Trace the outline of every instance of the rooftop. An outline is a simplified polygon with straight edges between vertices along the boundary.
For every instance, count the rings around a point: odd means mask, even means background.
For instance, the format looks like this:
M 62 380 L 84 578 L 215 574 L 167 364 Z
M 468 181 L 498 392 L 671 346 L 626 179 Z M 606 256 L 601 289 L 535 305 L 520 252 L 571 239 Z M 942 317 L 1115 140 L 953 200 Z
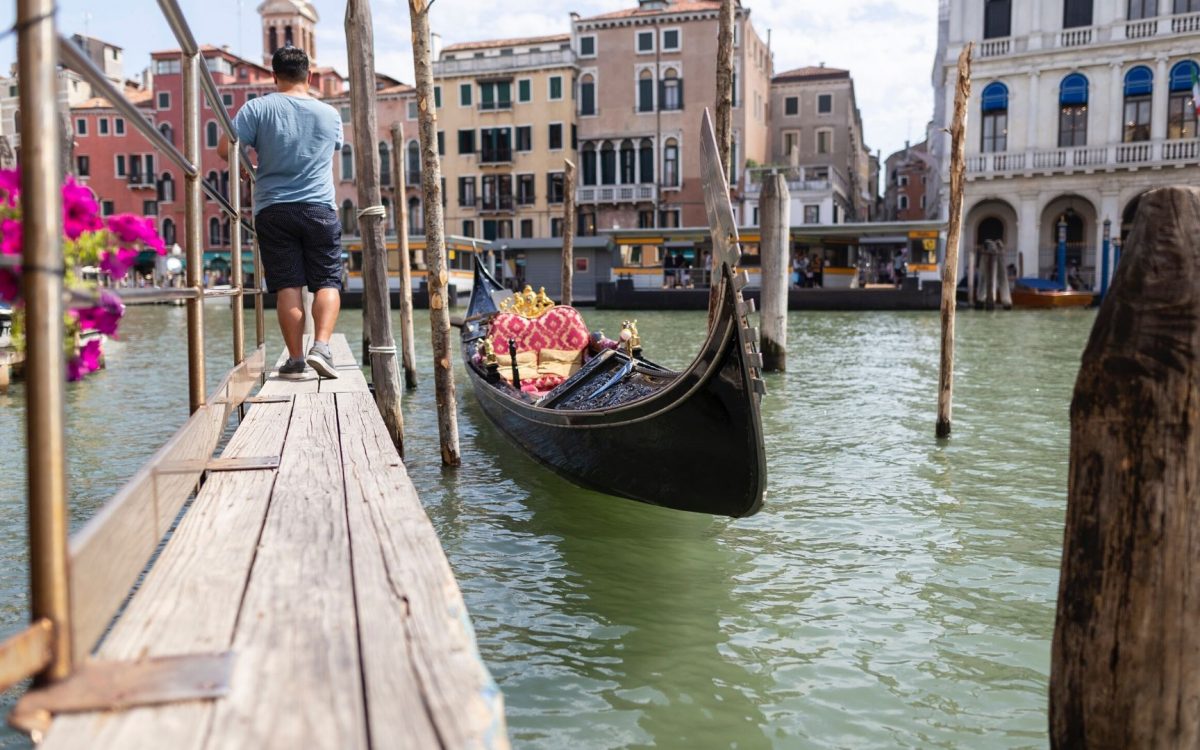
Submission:
M 777 74 L 772 79 L 772 83 L 813 80 L 849 79 L 851 73 L 847 70 L 822 66 L 807 66 L 794 69 Z
M 692 12 L 719 11 L 721 4 L 720 0 L 676 0 L 665 3 L 665 7 L 654 7 L 660 4 L 654 4 L 650 7 L 634 7 L 579 19 L 581 21 L 595 21 L 654 16 L 655 15 Z M 735 2 L 736 6 L 740 7 L 740 2 Z
M 443 54 L 456 52 L 533 45 L 568 42 L 570 38 L 569 34 L 554 34 L 556 35 L 478 41 L 458 43 L 445 46 L 442 50 Z

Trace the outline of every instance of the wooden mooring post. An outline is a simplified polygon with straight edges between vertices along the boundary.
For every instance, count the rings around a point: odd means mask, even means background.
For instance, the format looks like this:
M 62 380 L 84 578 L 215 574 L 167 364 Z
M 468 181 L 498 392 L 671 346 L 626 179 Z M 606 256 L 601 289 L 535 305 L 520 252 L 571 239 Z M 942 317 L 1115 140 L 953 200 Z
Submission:
M 576 168 L 574 163 L 567 158 L 564 165 L 563 237 L 561 283 L 562 289 L 560 294 L 562 306 L 570 306 L 573 302 L 573 276 L 574 264 L 573 247 L 575 231 L 575 180 Z
M 973 43 L 968 42 L 958 58 L 955 103 L 950 129 L 951 144 L 949 178 L 949 221 L 942 278 L 941 315 L 941 350 L 939 376 L 938 407 L 935 435 L 940 439 L 950 436 L 953 387 L 954 346 L 954 330 L 961 233 L 962 208 L 965 173 L 965 129 L 971 85 L 970 71 Z
M 406 388 L 415 389 L 418 383 L 415 362 L 415 346 L 413 316 L 411 261 L 409 242 L 409 221 L 406 195 L 407 179 L 404 170 L 403 130 L 400 122 L 394 122 L 391 127 L 393 170 L 395 184 L 394 197 L 399 258 L 400 333 L 403 368 Z
M 731 173 L 733 73 L 733 55 L 735 0 L 722 0 L 718 18 L 718 37 L 716 83 L 715 121 L 714 125 L 720 161 L 727 179 Z M 714 252 L 710 259 L 710 284 L 708 306 L 708 327 L 712 327 L 720 299 L 720 291 L 718 281 L 720 277 L 720 261 Z
M 762 237 L 761 311 L 760 311 L 762 367 L 764 371 L 786 371 L 786 349 L 788 294 L 790 267 L 790 196 L 785 175 L 778 172 L 764 175 L 760 199 L 760 222 Z
M 1050 678 L 1050 735 L 1053 748 L 1196 748 L 1200 742 L 1200 554 L 1200 332 L 1200 188 L 1172 186 L 1143 195 L 1127 245 L 1128 262 L 1122 264 L 1101 307 L 1084 353 L 1071 406 L 1071 439 L 1067 513 Z
M 443 465 L 457 466 L 461 463 L 456 412 L 456 396 L 450 349 L 450 324 L 448 306 L 448 279 L 444 235 L 440 165 L 437 150 L 436 116 L 428 10 L 430 5 L 424 0 L 409 0 L 419 124 L 423 191 L 425 211 L 426 259 L 429 270 L 428 280 L 432 346 L 440 444 Z
M 375 399 L 393 442 L 403 456 L 404 423 L 401 407 L 401 392 L 394 339 L 391 325 L 385 233 L 386 214 L 382 204 L 379 151 L 371 146 L 377 142 L 376 90 L 374 76 L 373 25 L 369 0 L 347 0 L 345 22 L 351 94 L 350 98 L 355 137 L 361 147 L 356 151 L 360 233 L 363 241 L 364 286 L 363 297 L 370 343 L 368 351 Z

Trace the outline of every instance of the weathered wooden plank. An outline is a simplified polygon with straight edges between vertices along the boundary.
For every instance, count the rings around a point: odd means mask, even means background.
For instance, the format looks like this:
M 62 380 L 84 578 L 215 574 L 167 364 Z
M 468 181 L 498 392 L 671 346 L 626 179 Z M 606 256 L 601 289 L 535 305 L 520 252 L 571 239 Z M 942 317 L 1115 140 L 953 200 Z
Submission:
M 214 391 L 207 404 L 192 415 L 176 433 L 118 493 L 70 541 L 70 574 L 73 648 L 78 659 L 89 653 L 129 592 L 188 497 L 194 491 L 205 462 L 211 455 L 235 406 L 246 397 L 262 371 L 263 351 L 259 348 L 240 366 L 232 370 Z
M 270 396 L 293 395 L 303 393 L 315 393 L 318 389 L 318 380 L 316 374 L 310 369 L 303 380 L 294 380 L 279 378 L 277 370 L 286 362 L 288 355 L 287 349 L 285 347 L 269 372 L 263 387 L 259 390 L 258 395 L 263 396 Z M 311 336 L 305 335 L 302 345 L 302 351 L 307 352 L 311 342 Z
M 343 456 L 363 669 L 372 741 L 376 747 L 433 747 L 440 743 L 447 748 L 508 747 L 502 696 L 481 660 L 461 594 L 435 532 L 369 394 L 347 393 L 337 395 L 341 447 Z
M 28 627 L 0 643 L 0 693 L 21 681 L 39 672 L 50 663 L 52 656 L 52 638 L 54 627 L 48 618 L 40 618 Z
M 368 746 L 358 652 L 345 498 L 333 394 L 299 394 L 296 400 L 269 509 L 233 642 L 237 656 L 230 697 L 217 703 L 206 747 L 351 748 Z
M 266 511 L 275 471 L 251 471 L 211 476 L 139 589 L 99 650 L 99 657 L 117 659 L 219 651 L 229 648 Z M 212 710 L 212 702 L 193 702 L 107 714 L 90 714 L 60 717 L 55 721 L 43 746 L 49 748 L 103 747 L 145 749 L 168 747 L 177 750 L 202 747 Z M 228 458 L 254 456 L 260 451 L 281 452 L 292 407 L 290 403 L 253 405 L 221 456 Z
M 322 380 L 319 385 L 319 391 L 324 392 L 343 392 L 368 391 L 367 381 L 349 346 L 348 341 L 344 335 L 336 334 L 331 338 L 330 347 L 335 368 L 339 371 L 339 378 L 330 380 Z

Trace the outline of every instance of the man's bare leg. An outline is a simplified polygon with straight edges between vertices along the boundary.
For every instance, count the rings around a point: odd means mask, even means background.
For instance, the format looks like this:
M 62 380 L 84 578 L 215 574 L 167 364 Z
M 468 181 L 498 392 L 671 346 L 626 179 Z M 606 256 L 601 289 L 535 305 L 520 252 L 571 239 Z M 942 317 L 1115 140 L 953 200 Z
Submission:
M 314 335 L 315 341 L 328 343 L 332 335 L 340 309 L 340 291 L 335 288 L 323 288 L 318 290 L 314 296 L 312 311 L 314 322 Z
M 304 310 L 301 287 L 278 289 L 276 296 L 277 315 L 282 334 L 291 359 L 299 359 L 303 357 Z

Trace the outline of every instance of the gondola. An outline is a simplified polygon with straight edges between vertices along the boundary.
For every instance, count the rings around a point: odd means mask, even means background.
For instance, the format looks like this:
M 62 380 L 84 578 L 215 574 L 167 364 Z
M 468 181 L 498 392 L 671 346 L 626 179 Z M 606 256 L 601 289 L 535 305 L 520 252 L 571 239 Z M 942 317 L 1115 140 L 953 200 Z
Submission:
M 750 516 L 762 508 L 767 476 L 759 405 L 764 390 L 755 333 L 746 322 L 751 306 L 741 298 L 747 277 L 732 270 L 738 259 L 737 234 L 707 112 L 702 137 L 706 204 L 713 233 L 713 250 L 721 264 L 716 277 L 719 299 L 703 348 L 686 370 L 673 371 L 644 358 L 635 325 L 626 325 L 618 342 L 588 332 L 576 310 L 555 306 L 527 290 L 514 296 L 494 279 L 477 257 L 473 290 L 461 330 L 462 353 L 472 388 L 484 413 L 513 442 L 537 460 L 578 486 L 671 509 L 736 517 Z M 522 335 L 545 344 L 548 337 L 559 336 L 564 340 L 538 350 L 539 368 L 544 352 L 561 359 L 579 348 L 577 371 L 543 376 L 517 344 Z M 535 330 L 542 318 L 551 332 L 545 336 Z

